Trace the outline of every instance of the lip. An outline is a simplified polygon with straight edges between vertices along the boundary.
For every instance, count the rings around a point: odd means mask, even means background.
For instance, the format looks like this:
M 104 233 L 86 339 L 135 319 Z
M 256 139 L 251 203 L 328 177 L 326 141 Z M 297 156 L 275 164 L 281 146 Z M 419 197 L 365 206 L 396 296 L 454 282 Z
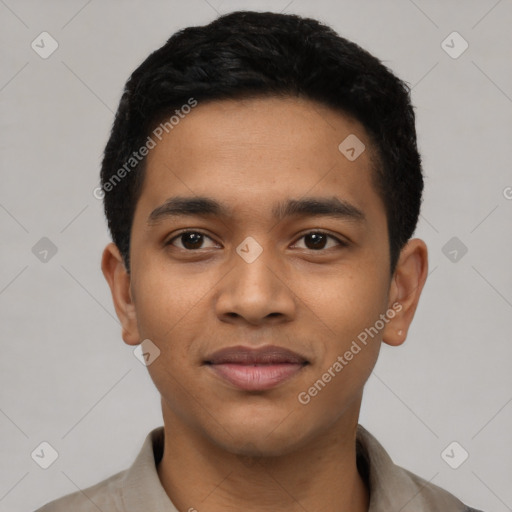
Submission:
M 275 346 L 267 346 L 256 349 L 240 346 L 221 349 L 208 357 L 205 363 L 213 372 L 233 385 L 241 389 L 251 391 L 261 391 L 270 389 L 291 378 L 303 369 L 309 363 L 305 358 L 290 350 Z
M 302 364 L 308 362 L 304 357 L 288 349 L 274 345 L 270 345 L 258 348 L 252 348 L 239 345 L 222 349 L 215 352 L 206 358 L 205 363 L 210 364 L 224 364 L 226 363 L 247 365 L 254 364 L 280 364 L 287 363 Z

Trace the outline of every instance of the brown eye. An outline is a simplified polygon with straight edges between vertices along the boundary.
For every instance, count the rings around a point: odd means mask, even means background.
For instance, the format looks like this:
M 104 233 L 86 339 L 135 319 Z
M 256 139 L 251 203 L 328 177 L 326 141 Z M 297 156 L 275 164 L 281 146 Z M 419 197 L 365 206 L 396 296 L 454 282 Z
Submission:
M 182 247 L 177 246 L 178 248 L 190 251 L 205 248 L 200 246 L 204 243 L 204 239 L 212 239 L 200 231 L 185 231 L 174 237 L 164 245 L 175 245 L 173 242 L 178 239 L 181 243 Z
M 306 248 L 314 251 L 318 251 L 326 248 L 326 244 L 329 239 L 335 240 L 338 246 L 347 246 L 348 244 L 333 236 L 328 233 L 320 231 L 313 231 L 306 234 L 301 237 L 301 238 L 305 239 Z

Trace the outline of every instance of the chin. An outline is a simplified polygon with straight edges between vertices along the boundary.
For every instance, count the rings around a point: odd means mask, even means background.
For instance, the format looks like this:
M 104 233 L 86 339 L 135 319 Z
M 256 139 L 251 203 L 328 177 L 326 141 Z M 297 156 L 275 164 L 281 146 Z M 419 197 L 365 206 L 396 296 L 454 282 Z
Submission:
M 282 420 L 287 416 L 282 414 L 277 418 L 264 420 L 260 417 L 252 420 L 229 422 L 219 420 L 219 424 L 224 426 L 212 433 L 211 437 L 212 441 L 226 451 L 240 456 L 253 457 L 264 456 L 268 457 L 285 455 L 306 444 L 309 439 L 307 426 L 303 422 L 299 423 L 288 423 Z

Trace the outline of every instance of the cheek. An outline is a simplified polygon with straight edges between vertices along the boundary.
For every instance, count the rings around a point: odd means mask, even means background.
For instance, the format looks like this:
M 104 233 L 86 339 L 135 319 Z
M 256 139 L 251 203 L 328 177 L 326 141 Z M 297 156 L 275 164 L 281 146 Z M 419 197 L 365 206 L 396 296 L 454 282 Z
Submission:
M 376 323 L 380 314 L 386 312 L 388 283 L 375 264 L 375 270 L 368 266 L 363 269 L 349 268 L 342 268 L 328 276 L 324 276 L 320 282 L 316 280 L 316 285 L 312 286 L 311 281 L 301 280 L 302 286 L 295 286 L 295 291 L 303 300 L 307 307 L 305 310 L 313 323 L 310 332 L 317 332 L 321 338 L 330 340 L 328 353 L 334 350 L 340 351 L 363 331 Z
M 353 272 L 330 279 L 328 284 L 308 295 L 308 312 L 313 322 L 308 329 L 310 333 L 315 333 L 316 340 L 323 348 L 318 351 L 319 359 L 313 368 L 305 389 L 300 390 L 306 393 L 304 400 L 315 409 L 319 406 L 318 413 L 336 416 L 342 413 L 350 398 L 356 396 L 363 387 L 375 366 L 381 345 L 381 326 L 380 315 L 385 312 L 387 296 L 387 282 L 381 275 L 367 268 L 365 272 Z M 331 405 L 326 408 L 327 402 Z
M 319 358 L 316 365 L 312 365 L 310 374 L 297 398 L 298 403 L 305 407 L 304 414 L 317 417 L 320 424 L 335 421 L 360 394 L 376 363 L 381 345 L 381 330 L 375 327 L 385 309 L 386 301 L 386 285 L 381 276 L 368 274 L 364 278 L 347 276 L 330 281 L 322 293 L 310 295 L 311 303 L 307 305 L 312 311 L 313 322 L 308 329 L 310 333 L 315 333 L 316 342 L 321 344 L 323 350 L 318 350 Z
M 175 410 L 186 410 L 187 390 L 192 386 L 189 359 L 190 344 L 196 333 L 196 328 L 201 307 L 201 298 L 206 292 L 189 280 L 165 269 L 147 264 L 145 272 L 140 272 L 136 294 L 137 323 L 141 339 L 149 339 L 158 347 L 159 355 L 147 368 L 151 378 L 162 396 L 173 401 Z
M 359 407 L 358 402 L 362 397 L 364 387 L 375 365 L 378 355 L 378 347 L 374 346 L 369 348 L 361 348 L 360 352 L 354 355 L 351 360 L 341 363 L 335 358 L 327 364 L 324 368 L 320 369 L 306 386 L 297 393 L 296 401 L 303 417 L 314 423 L 313 427 L 324 428 L 335 423 L 348 411 Z
M 138 324 L 141 335 L 164 344 L 177 337 L 183 338 L 186 333 L 187 327 L 196 322 L 204 307 L 202 300 L 214 284 L 209 282 L 206 275 L 200 278 L 194 276 L 168 263 L 148 260 L 144 264 L 136 280 L 136 307 Z

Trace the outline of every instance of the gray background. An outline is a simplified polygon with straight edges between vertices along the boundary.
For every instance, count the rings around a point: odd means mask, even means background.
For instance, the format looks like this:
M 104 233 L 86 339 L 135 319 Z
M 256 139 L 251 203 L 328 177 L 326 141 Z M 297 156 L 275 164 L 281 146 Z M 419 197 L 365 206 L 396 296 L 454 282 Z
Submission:
M 162 424 L 159 397 L 144 367 L 123 342 L 107 285 L 100 271 L 101 250 L 109 241 L 101 203 L 94 196 L 102 153 L 123 86 L 131 71 L 178 28 L 207 23 L 219 14 L 239 9 L 283 11 L 316 17 L 378 56 L 411 86 L 426 180 L 424 205 L 416 234 L 429 246 L 430 274 L 406 343 L 397 349 L 384 345 L 376 367 L 367 384 L 360 422 L 379 439 L 396 463 L 449 490 L 471 506 L 497 512 L 512 510 L 512 407 L 511 336 L 512 291 L 511 186 L 512 96 L 511 33 L 512 5 L 511 0 L 453 1 L 216 1 L 28 1 L 0 0 L 2 71 L 0 82 L 1 163 L 0 216 L 2 247 L 0 258 L 1 357 L 0 369 L 0 511 L 30 511 L 55 498 L 93 484 L 130 465 L 150 429 Z M 60 455 L 45 471 L 30 456 L 43 440 L 49 442 Z M 30 45 L 45 30 L 60 44 L 50 58 L 42 59 Z M 470 454 L 468 460 L 453 470 L 440 455 L 455 440 Z M 458 58 L 451 58 L 440 44 L 455 30 L 470 44 Z M 43 236 L 51 240 L 58 252 L 43 262 L 32 249 Z M 461 50 L 460 42 L 448 40 L 454 51 Z M 451 459 L 456 460 L 462 452 L 457 447 Z M 469 250 L 462 257 L 461 243 Z

